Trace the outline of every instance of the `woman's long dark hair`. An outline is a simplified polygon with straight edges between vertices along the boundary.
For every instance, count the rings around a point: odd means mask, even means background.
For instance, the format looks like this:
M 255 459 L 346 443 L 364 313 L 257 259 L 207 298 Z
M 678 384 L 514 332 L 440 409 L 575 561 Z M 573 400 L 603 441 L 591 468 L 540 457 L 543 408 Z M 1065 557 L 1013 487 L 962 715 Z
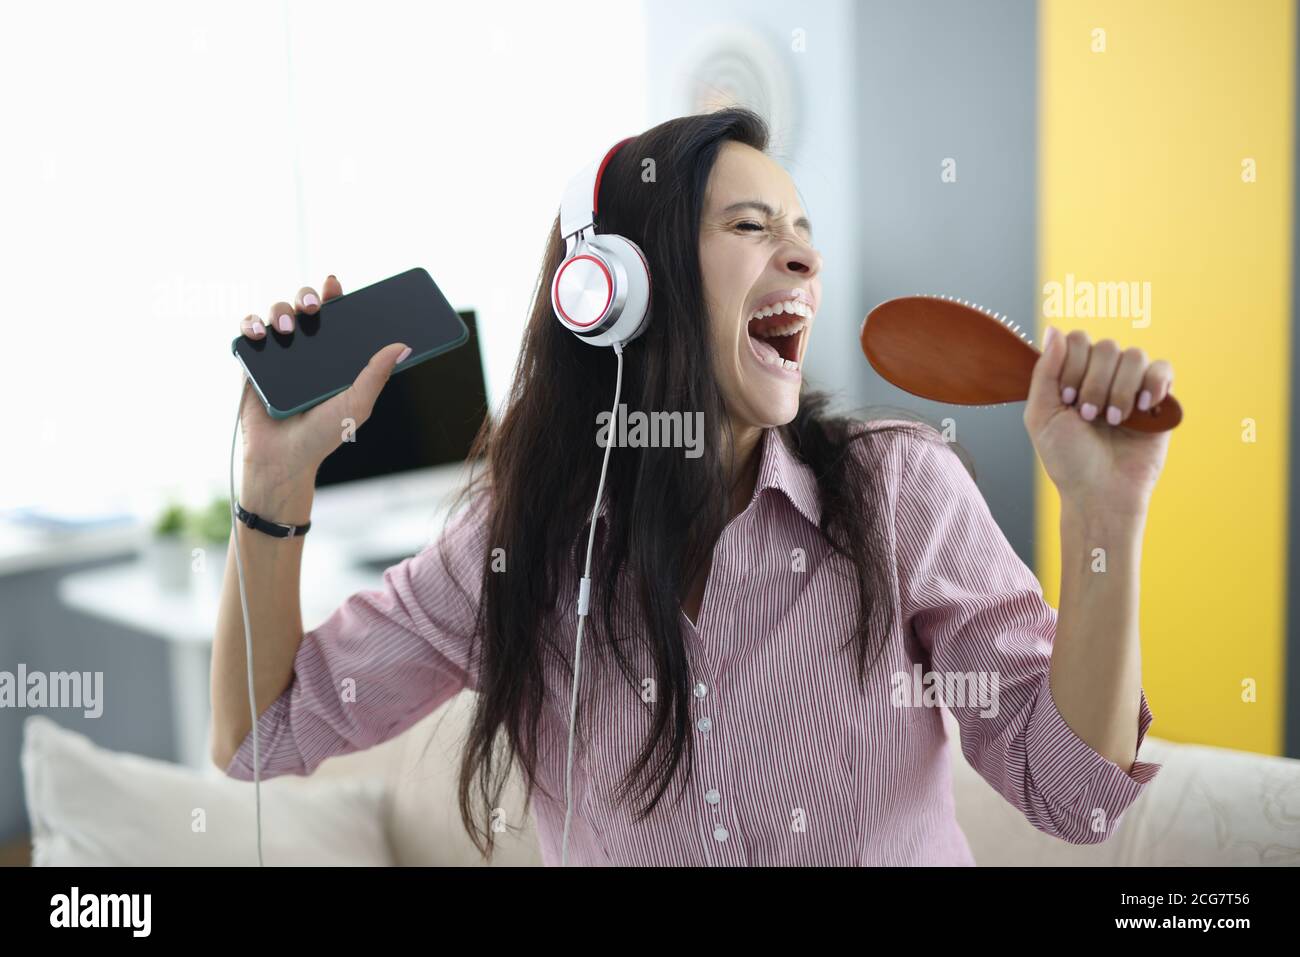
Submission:
M 625 576 L 631 577 L 643 626 L 637 630 L 656 671 L 652 729 L 615 795 L 623 802 L 633 790 L 643 799 L 642 818 L 660 802 L 681 762 L 691 771 L 690 670 L 680 628 L 680 601 L 710 561 L 712 550 L 731 513 L 730 424 L 716 377 L 699 261 L 699 228 L 705 191 L 721 144 L 729 139 L 766 152 L 769 132 L 762 118 L 748 110 L 735 108 L 669 120 L 639 135 L 615 154 L 602 176 L 597 231 L 618 233 L 638 243 L 650 263 L 653 313 L 646 333 L 627 347 L 622 399 L 628 410 L 703 412 L 703 456 L 688 459 L 679 448 L 619 448 L 611 456 L 606 487 L 608 519 L 593 565 L 593 605 L 602 626 L 589 619 L 582 653 L 609 652 L 639 696 L 640 681 L 627 648 L 600 638 L 615 633 L 615 597 Z M 566 616 L 557 635 L 550 620 L 573 596 L 557 594 L 560 580 L 579 577 L 603 453 L 596 440 L 597 415 L 611 409 L 616 367 L 613 351 L 584 344 L 558 323 L 549 297 L 550 282 L 566 251 L 556 219 L 548 239 L 510 394 L 498 422 L 483 426 L 470 457 L 486 466 L 463 490 L 461 501 L 489 491 L 488 541 L 508 558 L 506 575 L 484 568 L 476 643 L 479 694 L 460 769 L 459 806 L 463 824 L 481 853 L 490 858 L 494 843 L 491 817 L 516 759 L 523 765 L 530 800 L 534 787 L 539 724 L 546 704 L 545 664 L 554 655 L 572 665 L 573 619 Z M 796 418 L 780 430 L 794 454 L 816 474 L 822 505 L 821 532 L 855 570 L 860 615 L 854 636 L 860 680 L 884 649 L 884 628 L 872 628 L 873 613 L 889 611 L 888 572 L 868 499 L 860 493 L 870 479 L 849 445 L 889 426 L 867 431 L 859 420 L 828 416 L 826 396 L 804 392 Z

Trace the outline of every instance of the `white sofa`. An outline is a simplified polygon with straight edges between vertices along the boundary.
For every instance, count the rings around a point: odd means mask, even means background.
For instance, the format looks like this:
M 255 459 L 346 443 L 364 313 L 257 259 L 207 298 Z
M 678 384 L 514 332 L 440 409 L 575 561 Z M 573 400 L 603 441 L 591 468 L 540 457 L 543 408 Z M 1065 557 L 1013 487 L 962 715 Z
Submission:
M 1146 738 L 1140 758 L 1164 765 L 1144 795 L 1127 811 L 1115 836 L 1100 846 L 1073 846 L 1036 831 L 974 772 L 960 755 L 955 720 L 944 714 L 953 740 L 954 791 L 958 817 L 979 865 L 1300 865 L 1300 761 Z M 23 762 L 35 864 L 254 864 L 252 786 L 225 778 L 215 767 L 205 774 L 130 755 L 110 753 L 41 716 L 26 722 Z M 264 849 L 266 864 L 482 865 L 462 826 L 455 806 L 458 753 L 473 702 L 466 692 L 402 735 L 373 749 L 329 760 L 310 778 L 277 778 L 263 784 Z M 525 820 L 518 777 L 502 803 L 512 830 L 499 836 L 493 866 L 541 864 L 530 820 Z

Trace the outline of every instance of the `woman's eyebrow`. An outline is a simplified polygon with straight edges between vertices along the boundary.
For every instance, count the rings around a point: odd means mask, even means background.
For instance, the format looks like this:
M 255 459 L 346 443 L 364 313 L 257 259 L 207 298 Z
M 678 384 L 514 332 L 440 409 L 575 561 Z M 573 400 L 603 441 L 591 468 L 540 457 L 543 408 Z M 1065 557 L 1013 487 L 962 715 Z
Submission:
M 722 211 L 724 215 L 748 208 L 757 210 L 772 218 L 776 218 L 777 212 L 768 204 L 758 200 L 744 200 L 729 205 Z M 812 236 L 812 227 L 807 217 L 801 217 L 792 224 L 798 228 L 803 228 Z

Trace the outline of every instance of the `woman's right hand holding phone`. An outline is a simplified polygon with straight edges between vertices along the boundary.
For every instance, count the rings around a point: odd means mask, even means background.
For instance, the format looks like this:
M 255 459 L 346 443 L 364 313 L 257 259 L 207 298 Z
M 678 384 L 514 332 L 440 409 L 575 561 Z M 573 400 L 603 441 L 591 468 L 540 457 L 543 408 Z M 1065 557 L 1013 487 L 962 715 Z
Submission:
M 252 728 L 252 710 L 261 715 L 293 679 L 295 657 L 304 633 L 299 599 L 303 537 L 276 538 L 236 523 L 232 531 L 235 547 L 229 548 L 213 647 L 211 675 L 212 725 L 212 758 L 218 767 L 227 767 Z M 243 479 L 237 497 L 245 509 L 273 522 L 304 526 L 311 518 L 316 473 L 322 461 L 342 443 L 346 430 L 359 427 L 370 417 L 375 401 L 398 361 L 405 358 L 405 344 L 393 343 L 376 352 L 348 388 L 300 414 L 284 419 L 271 418 L 245 376 L 240 411 L 243 446 Z M 296 313 L 316 315 L 322 303 L 343 295 L 339 281 L 331 274 L 318 292 L 307 286 L 299 290 L 294 302 L 275 302 L 265 316 L 249 315 L 239 324 L 243 335 L 253 340 L 266 338 L 270 322 L 281 332 L 293 332 Z M 251 637 L 259 645 L 253 680 L 256 705 L 250 709 L 246 643 Z M 246 635 L 245 620 L 250 623 L 252 636 Z
M 341 445 L 347 432 L 359 428 L 369 418 L 376 400 L 395 367 L 411 351 L 403 343 L 392 343 L 374 354 L 349 388 L 300 414 L 277 420 L 268 415 L 251 384 L 245 381 L 241 407 L 244 477 L 241 504 L 273 521 L 300 524 L 308 520 L 316 472 L 326 457 Z M 311 287 L 300 288 L 293 304 L 283 301 L 273 303 L 266 316 L 250 315 L 240 322 L 241 333 L 252 341 L 265 338 L 269 324 L 284 334 L 294 331 L 295 311 L 308 315 L 317 315 L 323 302 L 342 295 L 341 284 L 334 275 L 328 275 L 319 292 Z

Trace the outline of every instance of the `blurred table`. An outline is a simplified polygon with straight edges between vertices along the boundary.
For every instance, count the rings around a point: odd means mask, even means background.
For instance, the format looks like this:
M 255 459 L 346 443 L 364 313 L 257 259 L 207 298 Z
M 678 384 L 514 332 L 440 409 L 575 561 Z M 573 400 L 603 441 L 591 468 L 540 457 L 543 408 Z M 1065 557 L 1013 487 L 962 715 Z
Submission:
M 192 575 L 187 587 L 169 587 L 163 582 L 153 562 L 141 557 L 66 576 L 58 584 L 62 603 L 85 614 L 164 640 L 168 656 L 173 706 L 172 711 L 179 761 L 195 768 L 211 769 L 209 742 L 211 648 L 220 596 L 220 577 L 226 561 L 225 548 L 205 556 L 205 569 Z M 333 523 L 314 525 L 303 550 L 301 607 L 307 630 L 324 621 L 346 598 L 357 592 L 381 587 L 384 567 L 422 550 L 445 519 L 446 509 L 442 502 L 425 500 L 386 510 L 360 527 Z

